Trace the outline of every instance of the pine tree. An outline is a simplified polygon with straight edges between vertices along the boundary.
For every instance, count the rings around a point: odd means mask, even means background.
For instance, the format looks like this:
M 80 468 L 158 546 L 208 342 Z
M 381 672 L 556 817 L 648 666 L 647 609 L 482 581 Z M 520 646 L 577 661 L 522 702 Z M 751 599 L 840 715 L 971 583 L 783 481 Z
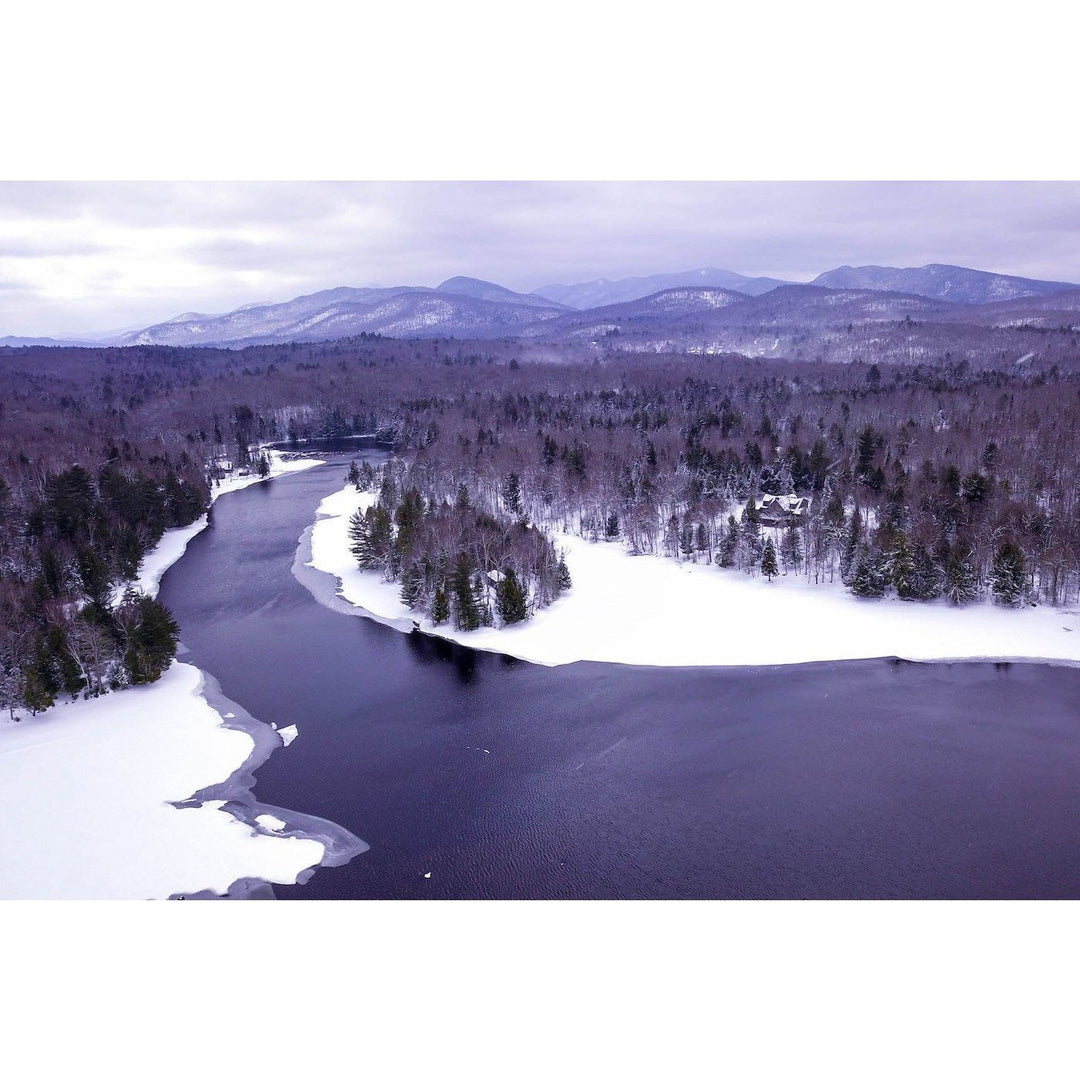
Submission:
M 776 550 L 771 537 L 766 539 L 761 559 L 761 571 L 768 579 L 771 583 L 771 578 L 779 573 Z
M 566 563 L 564 555 L 560 557 L 557 569 L 556 582 L 558 593 L 572 588 L 572 579 Z
M 472 560 L 466 552 L 461 552 L 456 560 L 451 581 L 454 620 L 456 629 L 469 631 L 477 629 L 481 624 L 481 614 L 474 590 L 472 578 L 473 568 Z
M 895 537 L 895 543 L 890 566 L 890 575 L 891 581 L 901 599 L 907 600 L 919 598 L 918 581 L 915 562 L 906 533 L 898 532 Z
M 941 596 L 944 588 L 944 573 L 924 544 L 915 544 L 912 553 L 914 572 L 912 594 L 913 599 L 928 600 Z
M 798 573 L 803 557 L 803 552 L 801 538 L 798 527 L 794 525 L 790 525 L 781 538 L 781 554 L 786 565 Z
M 880 552 L 873 551 L 864 544 L 860 544 L 853 559 L 853 566 L 850 587 L 853 594 L 860 597 L 875 598 L 883 596 L 888 588 L 889 581 L 886 560 Z
M 1021 602 L 1024 592 L 1025 567 L 1022 551 L 1012 541 L 1006 541 L 1001 544 L 994 558 L 991 573 L 991 584 L 994 597 L 998 603 L 1008 606 L 1016 606 Z
M 735 564 L 739 538 L 739 526 L 734 516 L 729 514 L 726 533 L 719 549 L 718 560 L 720 566 L 730 568 Z
M 494 615 L 488 597 L 483 578 L 479 572 L 474 577 L 472 585 L 473 599 L 481 626 L 494 626 Z
M 687 518 L 684 522 L 680 531 L 679 550 L 684 557 L 688 557 L 694 552 L 693 529 L 692 523 Z
M 971 551 L 965 544 L 957 543 L 950 552 L 945 573 L 945 595 L 951 604 L 958 605 L 976 600 L 979 593 L 979 581 L 971 556 Z
M 124 665 L 129 681 L 134 684 L 150 683 L 157 680 L 175 657 L 180 629 L 168 609 L 155 599 L 144 595 L 128 595 L 117 614 L 118 622 L 123 629 L 125 640 Z
M 523 621 L 528 617 L 527 600 L 512 567 L 507 569 L 496 590 L 496 608 L 500 619 L 505 625 Z
M 855 559 L 860 546 L 862 531 L 862 520 L 858 507 L 855 507 L 852 512 L 841 553 L 840 563 L 841 579 L 849 585 L 855 568 Z
M 695 534 L 695 549 L 698 551 L 708 551 L 710 548 L 710 544 L 705 526 L 703 522 L 699 522 L 696 527 Z
M 361 490 L 359 469 L 356 461 L 352 459 L 347 476 L 347 482 L 353 486 L 357 491 Z
M 432 622 L 436 625 L 440 625 L 448 620 L 450 616 L 450 605 L 445 585 L 441 584 L 436 589 L 432 605 L 431 614 Z
M 516 473 L 511 472 L 503 482 L 502 491 L 502 497 L 505 509 L 516 517 L 520 517 L 522 513 L 522 500 L 520 479 Z
M 393 530 L 389 513 L 383 505 L 369 508 L 363 512 L 357 510 L 350 518 L 348 533 L 350 541 L 350 552 L 356 558 L 358 566 L 363 569 L 382 569 L 386 567 L 393 540 Z
M 380 487 L 378 505 L 384 508 L 388 513 L 392 513 L 396 507 L 398 499 L 398 488 L 390 468 L 386 467 L 383 472 L 383 476 Z
M 413 608 L 423 596 L 425 580 L 423 570 L 413 562 L 409 562 L 402 567 L 401 576 L 400 600 L 409 608 Z

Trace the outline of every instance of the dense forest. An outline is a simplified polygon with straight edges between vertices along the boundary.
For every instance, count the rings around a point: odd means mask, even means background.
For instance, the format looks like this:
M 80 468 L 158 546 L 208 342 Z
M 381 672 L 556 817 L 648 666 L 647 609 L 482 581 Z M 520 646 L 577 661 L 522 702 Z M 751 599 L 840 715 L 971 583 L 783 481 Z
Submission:
M 399 583 L 407 604 L 463 627 L 527 618 L 566 587 L 574 567 L 562 568 L 552 538 L 565 530 L 676 558 L 715 563 L 719 571 L 803 575 L 812 581 L 843 581 L 855 594 L 965 603 L 987 598 L 1004 605 L 1080 603 L 1080 379 L 1072 366 L 1036 361 L 998 368 L 951 353 L 917 365 L 847 364 L 581 349 L 509 341 L 397 340 L 368 336 L 319 344 L 286 344 L 234 350 L 133 347 L 122 349 L 33 348 L 0 350 L 0 682 L 3 706 L 39 708 L 62 694 L 90 693 L 155 677 L 172 655 L 176 629 L 160 604 L 123 592 L 145 553 L 167 528 L 191 522 L 205 511 L 220 462 L 255 468 L 261 444 L 374 434 L 397 451 L 391 470 L 356 478 L 380 497 L 353 527 L 357 557 Z M 805 512 L 785 523 L 761 514 L 764 495 L 805 497 Z

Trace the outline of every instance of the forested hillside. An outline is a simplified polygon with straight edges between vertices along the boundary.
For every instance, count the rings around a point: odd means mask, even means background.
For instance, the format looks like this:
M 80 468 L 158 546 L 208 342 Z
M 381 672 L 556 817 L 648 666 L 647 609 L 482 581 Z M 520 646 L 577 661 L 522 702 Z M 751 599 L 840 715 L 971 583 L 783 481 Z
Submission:
M 759 574 L 768 551 L 776 553 L 776 571 L 843 581 L 860 595 L 1065 604 L 1080 602 L 1080 379 L 1071 365 L 1039 359 L 995 368 L 990 357 L 943 349 L 925 364 L 834 364 L 676 353 L 651 354 L 513 341 L 395 340 L 364 336 L 330 343 L 236 349 L 0 349 L 0 592 L 4 705 L 41 706 L 59 694 L 87 692 L 151 677 L 168 658 L 168 614 L 150 601 L 110 604 L 164 529 L 193 521 L 208 506 L 210 486 L 221 467 L 255 467 L 260 443 L 377 433 L 401 459 L 382 503 L 391 525 L 367 523 L 379 546 L 370 557 L 425 609 L 468 623 L 464 580 L 511 566 L 529 613 L 563 587 L 549 536 L 563 529 L 627 543 L 632 548 Z M 764 494 L 808 496 L 809 508 L 796 524 L 757 522 L 756 503 Z M 472 553 L 457 601 L 449 594 L 459 552 Z

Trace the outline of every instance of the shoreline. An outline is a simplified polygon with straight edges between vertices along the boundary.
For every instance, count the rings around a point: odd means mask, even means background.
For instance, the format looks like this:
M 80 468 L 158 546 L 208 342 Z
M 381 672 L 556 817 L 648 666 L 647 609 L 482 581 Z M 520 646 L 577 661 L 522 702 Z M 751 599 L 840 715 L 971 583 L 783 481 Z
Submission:
M 462 632 L 445 623 L 438 627 L 400 602 L 397 583 L 384 583 L 377 573 L 358 569 L 347 547 L 349 514 L 374 502 L 376 495 L 346 487 L 322 500 L 298 548 L 293 574 L 326 606 L 371 618 L 406 633 L 414 630 L 477 650 L 500 653 L 549 667 L 584 661 L 649 666 L 694 667 L 771 666 L 889 657 L 925 663 L 988 662 L 1080 666 L 1080 612 L 1049 608 L 1005 609 L 987 602 L 956 608 L 939 601 L 919 603 L 891 598 L 872 600 L 854 597 L 839 582 L 814 584 L 793 576 L 766 581 L 704 563 L 679 562 L 663 556 L 630 554 L 620 542 L 591 542 L 567 533 L 552 536 L 565 553 L 574 587 L 520 626 Z M 312 572 L 330 577 L 336 584 L 317 585 Z
M 274 750 L 288 746 L 296 730 L 277 732 L 225 697 L 213 677 L 177 657 L 157 682 L 88 699 L 59 702 L 36 716 L 0 724 L 0 803 L 6 827 L 0 835 L 0 896 L 7 898 L 273 898 L 271 885 L 304 883 L 319 866 L 340 865 L 368 848 L 363 841 L 328 821 L 257 802 L 251 796 L 256 771 Z M 208 513 L 187 527 L 168 531 L 144 559 L 134 586 L 155 597 L 162 577 L 209 522 Z M 211 500 L 274 477 L 324 464 L 321 459 L 289 459 L 271 451 L 271 475 L 239 478 L 213 486 Z

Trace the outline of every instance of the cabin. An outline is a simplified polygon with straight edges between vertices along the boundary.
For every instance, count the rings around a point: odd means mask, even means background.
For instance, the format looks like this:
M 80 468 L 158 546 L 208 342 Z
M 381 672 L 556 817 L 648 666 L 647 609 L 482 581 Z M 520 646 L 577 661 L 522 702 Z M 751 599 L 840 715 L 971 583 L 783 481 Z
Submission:
M 783 525 L 802 524 L 809 509 L 810 499 L 792 494 L 782 495 L 764 494 L 754 502 L 761 525 Z

